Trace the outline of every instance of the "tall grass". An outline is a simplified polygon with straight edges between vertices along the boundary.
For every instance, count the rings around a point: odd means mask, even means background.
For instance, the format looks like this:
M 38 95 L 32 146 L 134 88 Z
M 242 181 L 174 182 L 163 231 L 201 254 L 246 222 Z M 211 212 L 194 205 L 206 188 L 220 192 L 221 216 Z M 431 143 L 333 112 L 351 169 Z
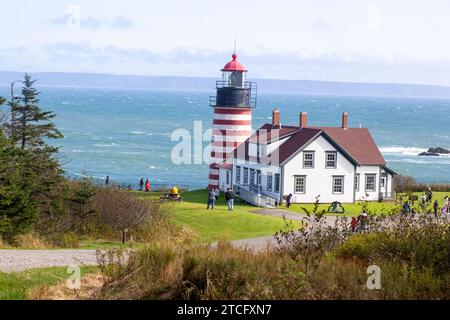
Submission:
M 323 226 L 319 220 L 313 228 L 306 226 L 301 234 L 295 230 L 283 233 L 284 241 L 276 248 L 268 248 L 261 252 L 238 248 L 222 241 L 215 248 L 191 243 L 188 238 L 179 241 L 176 232 L 169 237 L 150 242 L 142 248 L 132 252 L 117 251 L 102 258 L 102 271 L 108 281 L 94 298 L 109 299 L 418 299 L 450 299 L 448 284 L 450 278 L 449 227 L 444 220 L 428 217 L 421 219 L 396 219 L 392 217 L 370 217 L 375 221 L 369 221 L 367 232 L 354 235 L 345 228 Z M 382 289 L 374 290 L 367 287 L 367 267 L 373 264 L 380 266 Z M 309 237 L 307 232 L 313 232 L 314 236 Z

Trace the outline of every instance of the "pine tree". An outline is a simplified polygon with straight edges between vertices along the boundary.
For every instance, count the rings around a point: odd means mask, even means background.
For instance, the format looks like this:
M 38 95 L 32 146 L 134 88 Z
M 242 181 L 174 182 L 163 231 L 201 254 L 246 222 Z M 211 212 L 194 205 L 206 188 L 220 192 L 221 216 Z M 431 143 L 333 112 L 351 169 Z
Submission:
M 9 122 L 5 126 L 7 136 L 1 131 L 0 152 L 0 233 L 3 237 L 12 239 L 15 235 L 28 232 L 43 215 L 52 216 L 56 209 L 61 209 L 61 196 L 58 192 L 58 188 L 64 181 L 61 168 L 56 157 L 58 148 L 48 145 L 46 139 L 58 138 L 63 137 L 51 120 L 56 116 L 53 112 L 41 110 L 39 106 L 39 94 L 34 85 L 37 80 L 32 80 L 30 75 L 25 74 L 20 97 L 15 98 L 10 102 L 11 114 Z
M 48 148 L 48 146 L 44 140 L 46 138 L 55 139 L 64 137 L 52 121 L 56 114 L 50 111 L 42 111 L 39 105 L 39 93 L 34 85 L 37 80 L 32 80 L 31 75 L 27 74 L 24 75 L 23 86 L 21 92 L 21 96 L 19 99 L 19 103 L 12 103 L 11 108 L 14 116 L 10 124 L 10 133 L 13 143 L 19 145 L 22 149 L 31 148 Z
M 12 161 L 17 156 L 15 148 L 5 136 L 0 127 L 0 236 L 5 239 L 11 240 L 14 235 L 24 233 L 30 230 L 38 218 L 38 202 L 32 196 L 32 189 L 23 187 L 21 171 L 23 164 L 19 161 Z

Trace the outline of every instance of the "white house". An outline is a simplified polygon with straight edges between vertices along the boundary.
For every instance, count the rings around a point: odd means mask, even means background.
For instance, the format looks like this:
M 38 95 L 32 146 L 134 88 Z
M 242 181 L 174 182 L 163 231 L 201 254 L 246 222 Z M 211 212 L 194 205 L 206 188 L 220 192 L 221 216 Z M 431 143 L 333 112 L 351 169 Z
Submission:
M 375 201 L 392 198 L 394 172 L 386 167 L 385 161 L 367 128 L 348 128 L 348 113 L 343 113 L 341 127 L 308 127 L 306 111 L 300 113 L 299 126 L 281 126 L 279 110 L 273 110 L 272 124 L 265 124 L 235 149 L 232 165 L 224 165 L 218 169 L 221 189 L 232 187 L 237 191 L 251 197 L 263 198 L 269 204 L 277 204 L 285 195 L 292 194 L 292 203 L 313 203 L 320 194 L 320 202 L 331 202 L 352 203 L 361 199 Z

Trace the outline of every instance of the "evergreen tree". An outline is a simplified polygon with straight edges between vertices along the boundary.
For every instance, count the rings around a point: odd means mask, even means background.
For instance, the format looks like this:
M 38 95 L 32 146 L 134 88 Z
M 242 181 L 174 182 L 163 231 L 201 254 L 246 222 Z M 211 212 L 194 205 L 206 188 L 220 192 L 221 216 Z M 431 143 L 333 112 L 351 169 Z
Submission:
M 11 112 L 10 120 L 6 125 L 7 136 L 1 131 L 0 144 L 0 233 L 3 237 L 12 239 L 15 235 L 29 231 L 44 213 L 51 217 L 57 211 L 62 212 L 62 196 L 59 190 L 64 181 L 62 171 L 56 158 L 58 148 L 47 144 L 45 139 L 61 138 L 62 134 L 57 129 L 52 120 L 55 116 L 54 112 L 42 111 L 39 105 L 39 94 L 34 85 L 36 80 L 32 80 L 30 75 L 25 74 L 20 97 L 15 98 L 10 104 Z
M 55 115 L 52 111 L 42 111 L 39 105 L 39 93 L 34 85 L 37 80 L 32 80 L 31 75 L 25 73 L 21 93 L 18 104 L 13 102 L 11 106 L 13 117 L 10 124 L 10 133 L 13 143 L 19 145 L 22 149 L 31 148 L 48 148 L 48 146 L 43 139 L 48 138 L 55 139 L 64 137 L 63 136 L 52 121 Z
M 38 218 L 38 202 L 32 196 L 32 189 L 23 187 L 21 172 L 23 164 L 19 161 L 13 161 L 17 155 L 14 147 L 8 140 L 0 128 L 0 236 L 5 239 L 11 240 L 14 235 L 24 233 L 30 230 Z

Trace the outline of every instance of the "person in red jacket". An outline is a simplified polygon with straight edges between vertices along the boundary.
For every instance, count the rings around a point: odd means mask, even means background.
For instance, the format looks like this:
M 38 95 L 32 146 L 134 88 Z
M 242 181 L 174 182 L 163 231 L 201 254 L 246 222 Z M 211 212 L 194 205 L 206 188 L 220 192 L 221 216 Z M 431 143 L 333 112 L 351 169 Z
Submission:
M 356 217 L 352 217 L 351 222 L 351 229 L 353 233 L 355 233 L 357 229 L 358 223 Z
M 148 192 L 150 191 L 150 184 L 148 178 L 146 180 L 145 187 L 145 191 Z

